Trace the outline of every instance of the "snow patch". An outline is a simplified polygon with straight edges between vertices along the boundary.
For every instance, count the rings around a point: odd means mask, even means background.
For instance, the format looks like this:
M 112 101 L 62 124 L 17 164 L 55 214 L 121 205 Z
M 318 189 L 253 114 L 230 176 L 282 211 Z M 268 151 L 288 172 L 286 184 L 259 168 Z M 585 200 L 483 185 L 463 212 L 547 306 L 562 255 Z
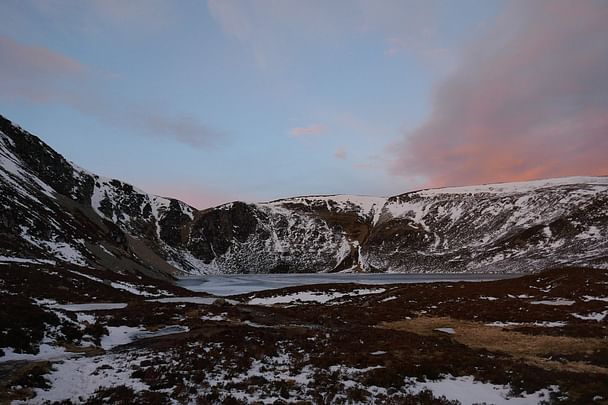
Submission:
M 576 313 L 572 314 L 573 317 L 583 320 L 594 320 L 598 322 L 600 322 L 604 320 L 608 315 L 608 310 L 601 312 L 596 312 L 590 313 L 585 315 Z
M 574 300 L 570 300 L 562 298 L 556 298 L 558 299 L 548 300 L 543 300 L 531 301 L 530 304 L 537 305 L 541 305 L 560 306 L 569 306 L 574 304 L 575 302 Z
M 77 403 L 81 402 L 80 398 L 86 398 L 92 395 L 99 389 L 103 387 L 111 387 L 123 385 L 131 387 L 135 392 L 149 389 L 148 385 L 137 379 L 131 378 L 132 370 L 128 364 L 136 359 L 127 359 L 122 356 L 99 356 L 91 358 L 87 357 L 65 360 L 61 363 L 53 364 L 54 371 L 45 377 L 50 380 L 51 388 L 47 390 L 41 389 L 35 389 L 36 396 L 23 403 L 34 404 L 43 404 L 49 402 L 64 401 L 68 400 Z M 130 356 L 137 356 L 137 353 Z
M 295 293 L 269 297 L 260 297 L 254 298 L 249 301 L 249 305 L 270 305 L 279 304 L 302 303 L 318 303 L 323 304 L 336 299 L 346 297 L 352 297 L 364 295 L 377 294 L 386 291 L 383 287 L 376 289 L 357 289 L 346 293 L 331 291 L 327 292 L 311 291 L 303 291 Z
M 13 348 L 7 347 L 2 349 L 6 355 L 0 357 L 0 363 L 4 362 L 13 361 L 48 361 L 61 359 L 71 355 L 77 355 L 75 354 L 66 352 L 64 347 L 55 346 L 47 344 L 41 344 L 39 347 L 39 353 L 35 354 L 23 353 L 16 353 Z
M 585 295 L 584 297 L 583 295 L 583 299 L 585 302 L 594 301 L 599 301 L 608 302 L 608 297 L 601 297 Z
M 476 381 L 470 376 L 455 377 L 448 375 L 442 379 L 433 381 L 418 382 L 412 378 L 405 379 L 409 389 L 414 395 L 428 389 L 436 396 L 444 396 L 450 400 L 459 400 L 463 405 L 479 403 L 485 403 L 499 405 L 523 405 L 536 404 L 543 400 L 548 400 L 551 393 L 559 390 L 559 386 L 551 386 L 533 393 L 516 396 L 511 396 L 511 387 L 507 385 L 498 385 Z

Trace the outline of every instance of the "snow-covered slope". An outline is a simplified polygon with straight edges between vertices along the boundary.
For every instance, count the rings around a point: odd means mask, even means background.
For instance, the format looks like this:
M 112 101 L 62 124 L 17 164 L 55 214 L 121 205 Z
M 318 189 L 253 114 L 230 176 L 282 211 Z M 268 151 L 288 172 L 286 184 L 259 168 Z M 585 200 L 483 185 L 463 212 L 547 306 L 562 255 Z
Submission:
M 431 271 L 435 269 L 462 271 L 525 271 L 563 264 L 591 264 L 606 266 L 608 251 L 608 177 L 570 177 L 536 181 L 424 190 L 390 198 L 384 206 L 378 223 L 367 242 L 365 256 L 362 260 L 366 268 L 377 268 L 389 271 Z
M 159 275 L 177 270 L 166 264 L 166 243 L 163 238 L 171 240 L 184 222 L 192 220 L 195 210 L 182 202 L 150 195 L 126 183 L 97 176 L 69 162 L 36 137 L 0 116 L 0 257 L 0 262 L 39 261 L 84 267 L 102 267 L 128 271 L 134 270 Z
M 575 177 L 503 184 L 423 190 L 388 198 L 340 195 L 297 197 L 256 204 L 237 202 L 199 211 L 178 200 L 154 196 L 123 182 L 98 176 L 69 162 L 33 135 L 0 116 L 0 262 L 41 261 L 74 266 L 109 268 L 114 270 L 144 272 L 159 276 L 180 271 L 188 273 L 238 273 L 372 271 L 460 272 L 469 271 L 500 272 L 528 272 L 565 264 L 608 267 L 608 177 Z
M 71 262 L 77 264 L 85 264 L 86 260 L 81 252 L 85 240 L 78 238 L 70 238 L 69 235 L 74 227 L 73 218 L 62 210 L 56 190 L 43 179 L 43 173 L 37 173 L 16 154 L 18 146 L 15 141 L 4 132 L 5 128 L 0 128 L 0 213 L 0 233 L 2 240 L 2 261 L 17 261 L 30 258 L 47 262 Z M 41 144 L 34 144 L 32 149 Z M 15 127 L 15 132 L 20 130 Z
M 608 177 L 572 177 L 539 181 L 417 191 L 386 199 L 352 196 L 299 197 L 260 204 L 233 203 L 204 212 L 193 224 L 188 249 L 210 266 L 209 271 L 231 272 L 316 271 L 472 272 L 530 272 L 557 265 L 573 264 L 606 267 L 608 262 Z

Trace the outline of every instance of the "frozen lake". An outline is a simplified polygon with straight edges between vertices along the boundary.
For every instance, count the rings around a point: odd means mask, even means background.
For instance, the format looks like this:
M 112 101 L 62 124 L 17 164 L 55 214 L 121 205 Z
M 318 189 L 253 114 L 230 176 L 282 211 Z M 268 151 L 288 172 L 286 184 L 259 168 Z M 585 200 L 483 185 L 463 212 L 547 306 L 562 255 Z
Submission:
M 258 291 L 295 286 L 317 284 L 352 283 L 373 285 L 382 284 L 417 283 L 442 282 L 480 282 L 512 278 L 520 276 L 511 274 L 397 274 L 356 274 L 350 273 L 322 274 L 252 274 L 230 275 L 214 275 L 190 277 L 179 279 L 176 284 L 191 291 L 202 292 L 223 296 L 242 294 Z

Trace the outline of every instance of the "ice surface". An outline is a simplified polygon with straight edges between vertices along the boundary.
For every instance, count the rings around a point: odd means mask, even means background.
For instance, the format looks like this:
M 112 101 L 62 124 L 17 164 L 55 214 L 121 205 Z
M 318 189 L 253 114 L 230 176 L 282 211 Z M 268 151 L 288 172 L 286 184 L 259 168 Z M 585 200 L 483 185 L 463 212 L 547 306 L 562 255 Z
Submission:
M 173 297 L 161 298 L 146 300 L 150 302 L 169 303 L 188 303 L 206 305 L 212 305 L 217 301 L 217 297 L 201 297 L 194 296 L 190 297 Z M 228 299 L 224 299 L 224 302 L 231 304 L 238 304 L 238 301 Z
M 84 304 L 53 304 L 49 305 L 50 308 L 59 309 L 72 312 L 90 311 L 109 310 L 122 309 L 127 307 L 128 303 L 86 303 Z
M 200 277 L 189 277 L 178 280 L 177 285 L 195 292 L 204 292 L 215 295 L 223 296 L 245 294 L 258 291 L 296 286 L 319 284 L 352 283 L 368 285 L 387 284 L 400 284 L 442 282 L 478 282 L 504 279 L 517 277 L 519 275 L 497 274 L 403 274 L 398 273 L 386 274 L 337 273 L 329 274 L 307 273 L 301 274 L 259 274 L 237 275 L 211 275 Z

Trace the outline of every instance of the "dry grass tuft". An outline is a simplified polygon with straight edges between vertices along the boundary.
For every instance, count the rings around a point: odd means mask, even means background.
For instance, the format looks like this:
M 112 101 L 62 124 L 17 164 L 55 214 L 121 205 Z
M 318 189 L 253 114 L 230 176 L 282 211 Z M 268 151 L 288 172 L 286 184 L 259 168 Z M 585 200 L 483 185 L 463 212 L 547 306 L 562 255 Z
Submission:
M 455 333 L 449 336 L 458 342 L 474 349 L 484 349 L 492 352 L 503 353 L 520 359 L 530 364 L 550 370 L 556 370 L 580 373 L 593 373 L 608 374 L 608 368 L 573 361 L 565 362 L 550 361 L 545 357 L 550 353 L 557 353 L 566 355 L 589 352 L 606 347 L 608 343 L 607 339 L 591 338 L 578 338 L 562 336 L 529 335 L 494 326 L 488 326 L 481 323 L 461 320 L 445 317 L 420 317 L 415 319 L 382 323 L 381 327 L 394 330 L 401 330 L 423 335 L 429 335 L 444 334 L 434 329 L 450 327 L 454 329 Z

